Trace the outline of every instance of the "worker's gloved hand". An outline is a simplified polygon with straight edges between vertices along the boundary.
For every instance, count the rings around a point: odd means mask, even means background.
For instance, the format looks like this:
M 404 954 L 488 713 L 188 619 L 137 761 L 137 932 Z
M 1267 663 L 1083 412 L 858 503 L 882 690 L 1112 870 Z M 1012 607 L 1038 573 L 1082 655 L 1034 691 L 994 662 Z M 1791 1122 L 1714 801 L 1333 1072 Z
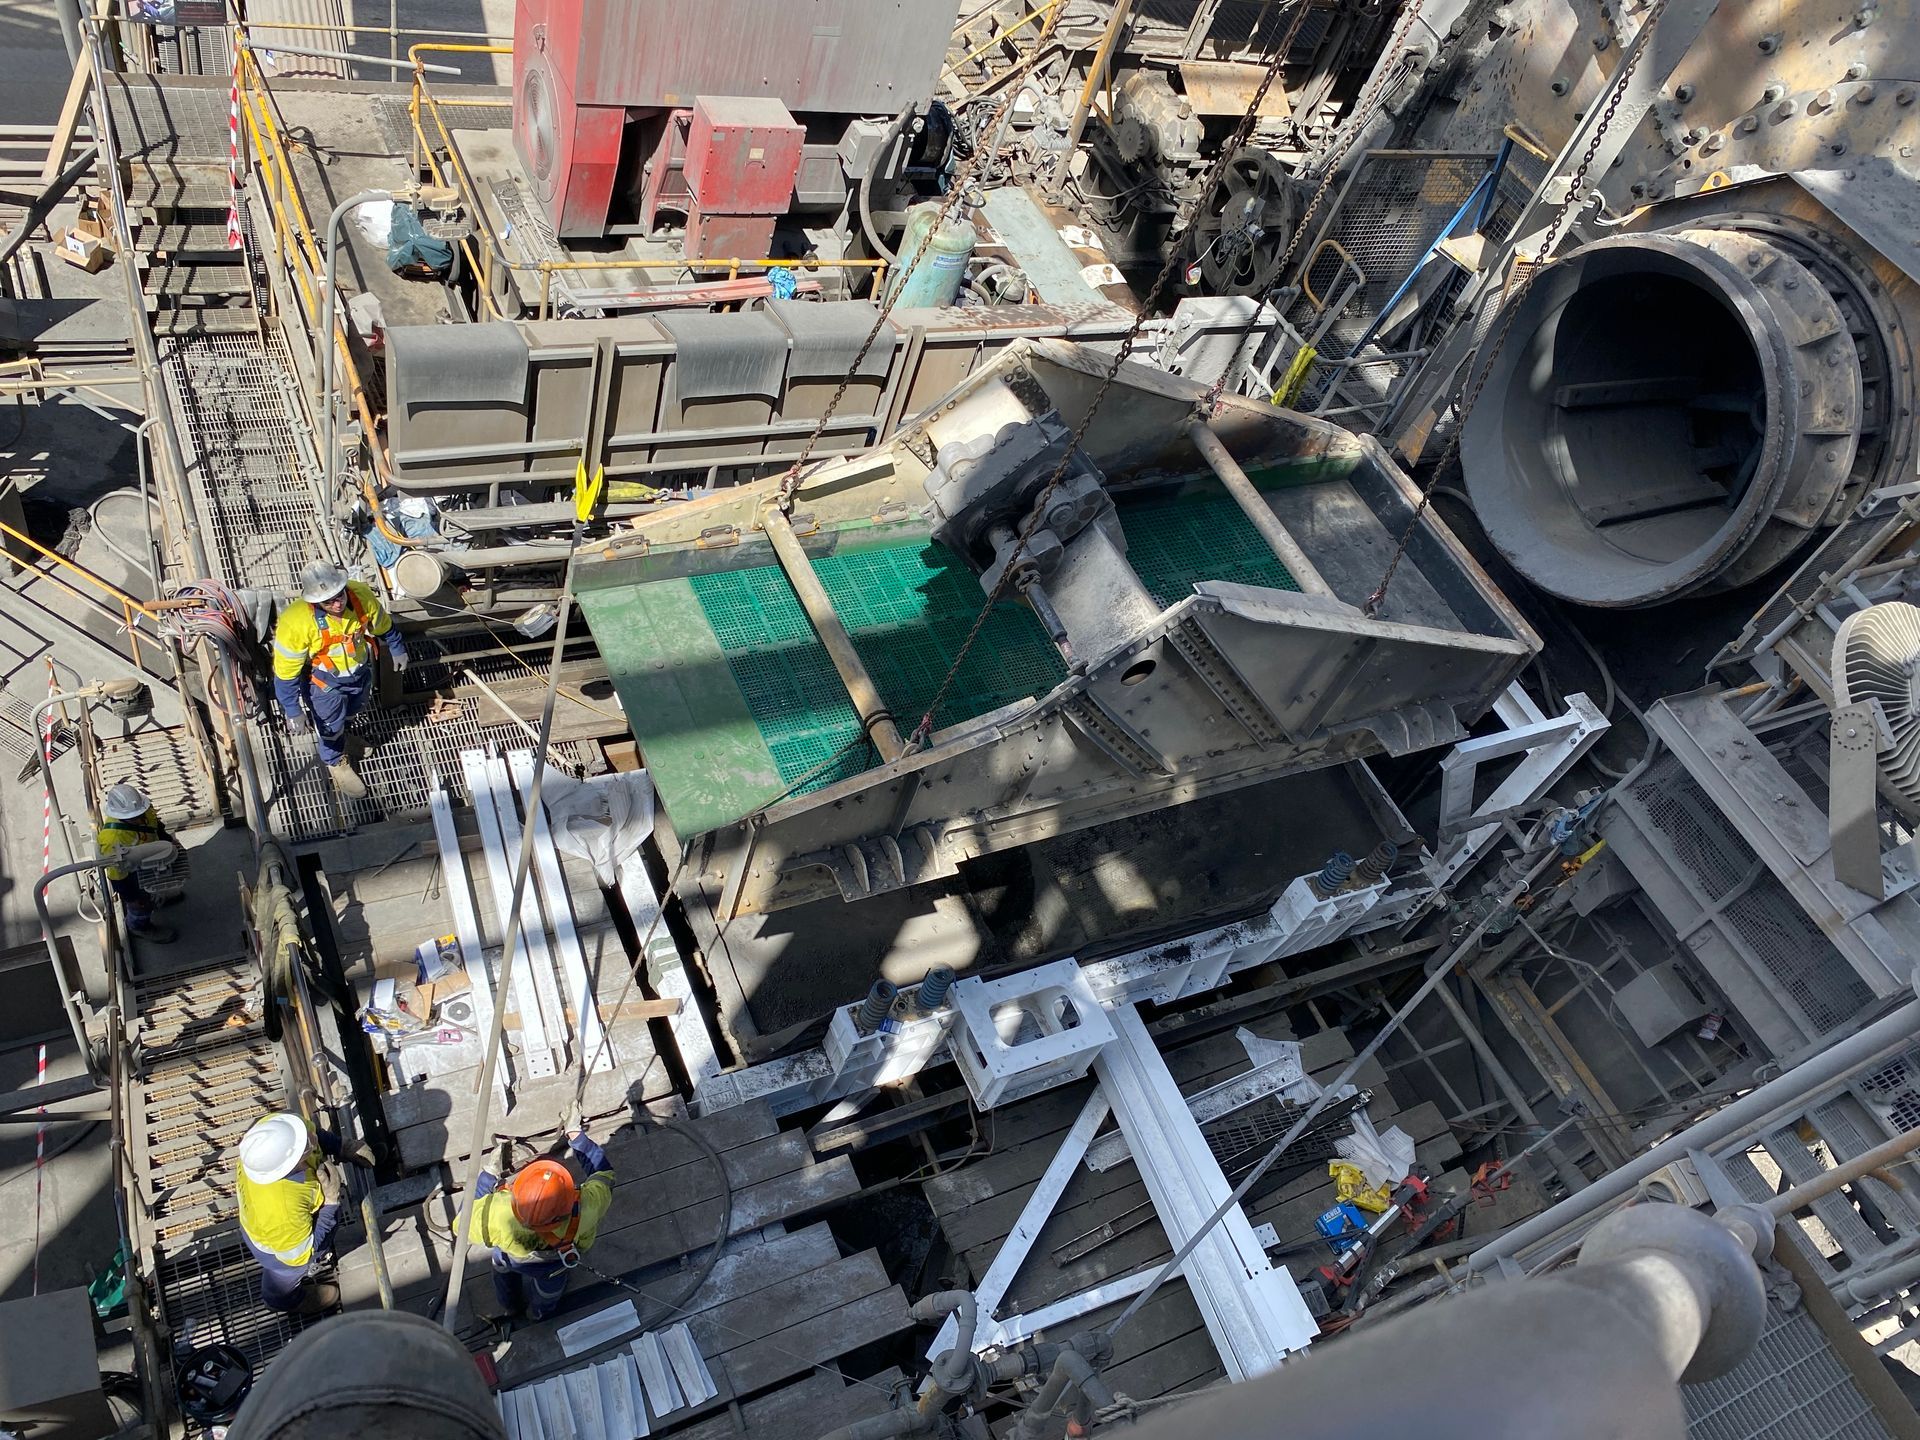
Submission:
M 341 1154 L 342 1159 L 358 1167 L 371 1170 L 376 1166 L 376 1159 L 370 1146 L 364 1141 L 358 1141 L 343 1147 Z
M 512 1153 L 512 1143 L 508 1140 L 501 1140 L 496 1157 L 497 1173 L 503 1178 L 512 1173 L 513 1168 Z
M 390 657 L 392 668 L 395 673 L 403 673 L 409 668 L 410 658 L 406 653 L 397 651 L 390 651 Z
M 324 1204 L 336 1204 L 340 1202 L 342 1190 L 340 1177 L 337 1171 L 330 1169 L 325 1169 L 319 1179 Z
M 286 731 L 289 737 L 300 737 L 306 735 L 310 728 L 310 721 L 306 714 L 301 713 L 285 715 Z

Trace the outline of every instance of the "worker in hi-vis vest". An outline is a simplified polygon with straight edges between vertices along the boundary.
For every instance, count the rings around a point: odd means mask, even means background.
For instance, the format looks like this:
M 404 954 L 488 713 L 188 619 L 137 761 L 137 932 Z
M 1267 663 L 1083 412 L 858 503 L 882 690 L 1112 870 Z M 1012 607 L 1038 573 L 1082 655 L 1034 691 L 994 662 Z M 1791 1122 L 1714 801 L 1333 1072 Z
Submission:
M 509 1319 L 523 1314 L 530 1320 L 542 1320 L 556 1309 L 565 1291 L 568 1273 L 593 1244 L 613 1196 L 614 1177 L 603 1148 L 587 1134 L 584 1124 L 570 1134 L 564 1153 L 533 1160 L 504 1183 L 492 1170 L 483 1170 L 477 1182 L 469 1225 L 470 1240 L 489 1249 L 497 1298 Z M 510 1168 L 503 1146 L 501 1171 Z M 572 1167 L 577 1165 L 586 1178 L 578 1180 Z
M 132 784 L 121 783 L 110 788 L 102 799 L 102 819 L 95 836 L 98 853 L 106 863 L 106 873 L 110 888 L 121 903 L 130 933 L 162 945 L 172 943 L 177 937 L 175 930 L 155 922 L 155 908 L 185 898 L 178 894 L 157 901 L 146 889 L 137 870 L 122 858 L 125 852 L 146 844 L 173 840 L 145 793 Z
M 276 695 L 286 719 L 289 735 L 305 734 L 311 722 L 317 736 L 318 752 L 341 796 L 362 799 L 368 792 L 347 752 L 347 732 L 352 719 L 371 696 L 375 654 L 383 645 L 396 671 L 404 672 L 409 659 L 405 642 L 385 608 L 367 585 L 352 580 L 337 566 L 315 561 L 304 568 L 298 580 L 302 598 L 283 609 L 275 629 L 273 663 Z
M 241 1140 L 236 1185 L 242 1236 L 262 1267 L 261 1300 L 268 1309 L 316 1316 L 336 1307 L 339 1297 L 337 1285 L 310 1280 L 311 1268 L 330 1253 L 331 1241 L 340 1216 L 338 1179 L 321 1167 L 322 1154 L 337 1159 L 341 1149 L 337 1138 L 324 1131 L 312 1131 L 299 1115 L 276 1112 L 257 1120 Z

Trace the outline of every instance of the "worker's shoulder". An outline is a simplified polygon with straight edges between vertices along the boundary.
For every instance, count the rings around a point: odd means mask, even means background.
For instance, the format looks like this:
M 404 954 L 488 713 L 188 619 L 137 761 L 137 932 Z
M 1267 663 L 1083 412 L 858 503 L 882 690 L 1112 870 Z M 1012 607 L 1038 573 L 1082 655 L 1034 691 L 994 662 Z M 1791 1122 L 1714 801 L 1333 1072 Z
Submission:
M 312 605 L 304 599 L 295 597 L 281 608 L 275 625 L 276 635 L 292 631 L 296 632 L 314 625 L 314 613 Z
M 365 607 L 381 608 L 381 602 L 377 594 L 369 584 L 363 581 L 350 579 L 347 583 L 348 592 Z

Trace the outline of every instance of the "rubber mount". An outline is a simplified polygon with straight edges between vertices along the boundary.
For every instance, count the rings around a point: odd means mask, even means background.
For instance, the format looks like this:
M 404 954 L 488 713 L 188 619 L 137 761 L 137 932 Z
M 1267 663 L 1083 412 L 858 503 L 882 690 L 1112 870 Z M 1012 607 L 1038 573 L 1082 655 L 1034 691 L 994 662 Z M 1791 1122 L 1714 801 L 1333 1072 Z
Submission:
M 1764 1330 L 1767 1314 L 1765 1284 L 1752 1254 L 1733 1232 L 1708 1215 L 1676 1205 L 1647 1204 L 1620 1210 L 1600 1221 L 1583 1244 L 1578 1259 L 1582 1266 L 1651 1251 L 1675 1257 L 1688 1274 L 1703 1281 L 1710 1313 L 1705 1332 L 1680 1379 L 1684 1383 L 1699 1383 L 1725 1375 L 1750 1355 Z

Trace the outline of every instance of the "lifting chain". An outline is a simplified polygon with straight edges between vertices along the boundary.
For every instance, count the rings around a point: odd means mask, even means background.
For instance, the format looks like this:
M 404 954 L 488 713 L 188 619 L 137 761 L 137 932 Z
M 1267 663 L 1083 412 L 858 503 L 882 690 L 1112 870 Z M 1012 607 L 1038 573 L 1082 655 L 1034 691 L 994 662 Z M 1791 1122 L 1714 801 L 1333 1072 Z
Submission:
M 1086 434 L 1176 270 L 1180 269 L 1182 245 L 1173 245 L 1106 370 L 1083 417 L 1016 535 L 1015 545 L 936 692 L 906 744 L 909 755 L 924 747 L 932 733 L 935 718 L 991 615 L 1022 568 L 1020 563 L 1046 512 L 1049 500 L 1064 480 Z M 1278 46 L 1235 131 L 1221 147 L 1197 191 L 1199 197 L 1192 214 L 1199 215 L 1224 177 L 1231 159 L 1243 147 L 1256 125 L 1262 104 L 1284 64 L 1292 38 L 1311 0 L 1294 0 L 1298 11 L 1287 41 Z
M 1284 275 L 1296 256 L 1345 159 L 1385 99 L 1388 81 L 1409 71 L 1404 55 L 1391 64 L 1381 63 L 1324 157 L 1321 177 L 1284 250 L 1274 273 Z M 1259 298 L 1252 308 L 1227 364 L 1210 386 L 1203 411 L 1210 416 L 1217 413 L 1224 391 L 1237 377 L 1266 303 Z M 1411 0 L 1405 5 L 1382 56 L 1396 56 L 1404 44 L 1424 0 Z M 1285 55 L 1305 18 L 1306 6 L 1302 6 L 1280 51 Z
M 902 279 L 879 309 L 874 322 L 789 470 L 782 475 L 774 501 L 782 514 L 791 515 L 803 471 L 905 289 L 904 279 L 918 266 L 956 206 L 970 189 L 975 172 L 989 156 L 989 146 L 978 145 L 950 181 L 935 218 L 904 267 L 896 271 Z M 1022 88 L 1020 83 L 1006 84 L 1010 80 L 1021 80 L 1046 52 L 1048 36 L 1066 7 L 1056 6 L 1042 27 L 1031 53 L 1000 79 L 1008 87 L 981 134 L 995 135 Z
M 1415 533 L 1431 505 L 1433 493 L 1448 465 L 1458 456 L 1465 424 L 1489 380 L 1494 364 L 1511 333 L 1520 304 L 1542 272 L 1555 263 L 1554 250 L 1582 200 L 1598 149 L 1616 116 L 1638 64 L 1651 45 L 1651 32 L 1666 9 L 1668 0 L 1658 0 L 1646 15 L 1640 39 L 1615 79 L 1604 108 L 1555 214 L 1550 218 L 1531 263 L 1516 255 L 1501 302 L 1497 329 L 1470 353 L 1462 368 L 1462 383 L 1436 415 L 1454 409 L 1455 420 L 1442 451 L 1420 491 L 1415 509 L 1397 543 L 1379 584 L 1362 607 L 1367 618 L 1376 618 Z

